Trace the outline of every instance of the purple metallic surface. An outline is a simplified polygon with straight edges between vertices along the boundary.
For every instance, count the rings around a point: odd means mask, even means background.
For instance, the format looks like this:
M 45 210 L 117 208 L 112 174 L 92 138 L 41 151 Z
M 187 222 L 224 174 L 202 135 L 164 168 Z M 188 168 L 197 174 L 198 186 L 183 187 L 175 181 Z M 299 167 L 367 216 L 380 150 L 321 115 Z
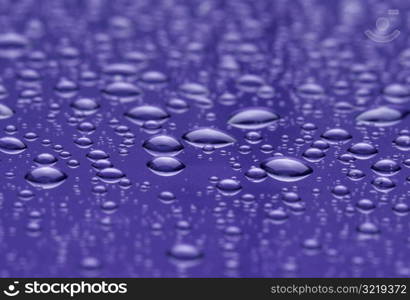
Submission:
M 7 109 L 0 106 L 0 138 L 13 135 L 28 147 L 18 154 L 0 152 L 0 277 L 62 277 L 85 276 L 118 277 L 391 277 L 410 275 L 409 199 L 410 195 L 410 132 L 409 123 L 410 99 L 409 4 L 405 1 L 258 1 L 235 0 L 161 1 L 0 1 L 0 103 L 15 111 L 11 118 Z M 282 155 L 296 159 L 314 171 L 298 181 L 287 182 L 268 177 L 261 182 L 254 182 L 245 176 L 252 166 L 259 167 L 264 160 Z M 171 176 L 158 175 L 146 166 L 154 157 L 143 148 L 142 144 L 157 133 L 175 137 L 185 148 L 172 154 L 176 160 L 164 159 L 166 166 L 179 164 L 180 172 Z M 58 160 L 53 167 L 67 174 L 67 179 L 56 187 L 45 190 L 31 185 L 26 174 L 36 167 L 35 157 L 42 153 L 52 153 Z M 220 148 L 208 141 L 203 149 L 190 145 L 183 137 L 187 132 L 203 127 L 218 129 L 236 140 L 233 144 Z M 96 149 L 105 151 L 121 179 L 103 180 L 86 155 Z M 154 105 L 169 113 L 169 117 L 152 114 L 145 123 L 134 124 L 123 113 L 144 104 Z M 367 110 L 386 106 L 395 110 L 375 112 L 380 120 L 398 112 L 400 117 L 389 124 L 362 124 L 355 118 Z M 326 130 L 340 127 L 348 132 L 346 141 L 327 144 L 315 141 L 326 139 Z M 359 141 L 369 143 L 378 150 L 364 149 L 370 158 L 356 160 L 348 149 Z M 238 110 L 261 106 L 266 114 L 262 119 L 259 111 L 246 114 L 242 123 L 232 117 Z M 95 110 L 75 109 L 84 97 L 99 105 Z M 97 129 L 86 135 L 77 128 L 81 122 L 92 122 Z M 133 84 L 120 92 L 109 90 L 113 82 Z M 398 163 L 382 163 L 378 174 L 370 167 L 384 158 Z M 379 182 L 393 185 L 390 191 L 374 189 Z M 66 90 L 56 87 L 63 78 L 71 81 Z M 92 140 L 83 139 L 83 149 L 74 140 L 86 136 Z M 27 139 L 27 133 L 37 133 L 37 140 Z M 174 111 L 182 104 L 182 111 Z

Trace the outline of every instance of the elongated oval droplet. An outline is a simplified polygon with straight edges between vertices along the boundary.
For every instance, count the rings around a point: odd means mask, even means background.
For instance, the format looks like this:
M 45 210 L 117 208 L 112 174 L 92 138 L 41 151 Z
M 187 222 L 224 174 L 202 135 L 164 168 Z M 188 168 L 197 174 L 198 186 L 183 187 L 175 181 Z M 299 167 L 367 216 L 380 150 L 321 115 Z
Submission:
M 211 128 L 202 128 L 194 130 L 188 132 L 183 135 L 183 139 L 188 143 L 196 147 L 203 148 L 206 146 L 211 146 L 216 149 L 216 148 L 220 148 L 228 146 L 233 144 L 237 141 L 233 137 L 219 130 Z
M 356 120 L 359 125 L 367 125 L 381 127 L 390 126 L 394 125 L 398 123 L 405 117 L 406 113 L 403 112 L 394 108 L 384 106 L 376 108 L 367 110 L 356 117 Z
M 27 147 L 24 142 L 17 138 L 9 136 L 5 136 L 5 137 L 0 138 L 0 151 L 7 154 L 19 154 L 26 150 L 28 148 Z
M 398 173 L 401 169 L 400 165 L 395 161 L 390 159 L 382 159 L 372 164 L 371 168 L 375 173 L 380 175 L 383 176 L 392 176 Z
M 28 45 L 28 40 L 23 36 L 16 33 L 5 33 L 0 35 L 0 58 L 14 59 L 19 57 L 23 55 Z
M 142 126 L 145 122 L 150 121 L 154 121 L 160 124 L 164 123 L 169 119 L 170 115 L 166 111 L 161 108 L 156 106 L 146 105 L 141 105 L 143 106 L 138 106 L 131 109 L 124 114 L 126 118 L 136 125 Z
M 152 137 L 147 140 L 143 143 L 143 147 L 146 151 L 152 155 L 157 156 L 174 156 L 178 154 L 183 150 L 183 146 L 178 140 L 171 136 L 165 135 L 158 135 L 153 137 Z
M 368 143 L 362 142 L 354 144 L 348 150 L 355 158 L 360 159 L 368 159 L 372 157 L 378 153 L 378 150 L 372 145 Z
M 312 168 L 307 165 L 303 162 L 295 158 L 282 156 L 270 158 L 261 163 L 261 168 L 267 172 L 269 176 L 277 180 L 285 182 L 292 182 L 301 180 L 307 177 L 313 172 Z
M 185 165 L 179 160 L 173 157 L 157 157 L 147 163 L 148 168 L 154 173 L 161 176 L 173 176 L 181 172 L 185 167 Z
M 405 85 L 397 83 L 392 83 L 394 84 L 390 84 L 383 89 L 383 95 L 384 99 L 391 103 L 400 104 L 410 101 L 410 89 Z
M 335 128 L 327 130 L 320 136 L 328 142 L 334 144 L 341 143 L 345 143 L 351 139 L 352 137 L 350 133 L 344 129 L 340 128 Z
M 67 176 L 65 173 L 56 168 L 48 166 L 39 167 L 32 170 L 26 174 L 25 178 L 29 184 L 33 185 L 32 186 L 44 189 L 51 189 L 56 187 L 62 184 L 66 180 Z
M 105 87 L 103 88 L 102 92 L 104 96 L 111 100 L 121 101 L 119 102 L 126 103 L 131 102 L 137 100 L 142 93 L 140 89 L 135 85 L 131 83 L 118 81 L 119 82 L 114 82 L 109 84 Z
M 116 183 L 120 181 L 125 176 L 123 172 L 116 168 L 110 167 L 108 167 L 101 170 L 97 173 L 97 177 L 99 177 L 103 182 L 110 183 Z
M 259 107 L 252 108 L 248 108 L 241 110 L 237 112 L 229 119 L 228 123 L 234 127 L 243 129 L 252 130 L 264 128 L 270 125 L 276 121 L 280 118 L 278 114 L 267 108 Z

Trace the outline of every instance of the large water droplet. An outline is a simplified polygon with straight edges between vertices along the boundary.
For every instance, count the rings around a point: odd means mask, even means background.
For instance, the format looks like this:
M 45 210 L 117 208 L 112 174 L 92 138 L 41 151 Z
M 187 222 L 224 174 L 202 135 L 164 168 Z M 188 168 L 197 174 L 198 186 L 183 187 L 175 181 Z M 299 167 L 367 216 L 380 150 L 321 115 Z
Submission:
M 362 142 L 354 144 L 348 150 L 355 158 L 360 159 L 368 159 L 372 157 L 378 153 L 378 150 L 372 145 L 368 143 Z
M 252 130 L 264 128 L 270 125 L 274 122 L 279 119 L 279 115 L 267 108 L 259 107 L 252 108 L 248 108 L 241 110 L 237 112 L 229 119 L 228 123 L 233 126 L 238 128 Z
M 241 191 L 242 187 L 240 181 L 233 179 L 224 179 L 220 181 L 219 181 L 216 186 L 219 192 L 224 195 L 227 196 L 232 196 L 237 194 Z
M 307 165 L 301 161 L 295 158 L 282 156 L 270 158 L 261 163 L 261 168 L 267 172 L 269 176 L 277 180 L 285 182 L 291 182 L 301 180 L 307 177 L 313 172 L 312 168 Z
M 228 146 L 234 144 L 236 140 L 231 136 L 219 130 L 211 128 L 199 128 L 201 129 L 196 129 L 188 132 L 183 135 L 183 139 L 188 143 L 196 147 L 203 148 L 210 145 L 214 148 L 220 148 Z
M 396 174 L 400 171 L 401 167 L 400 166 L 397 162 L 390 159 L 382 159 L 373 164 L 371 168 L 376 174 L 383 176 L 392 176 Z
M 250 74 L 247 74 L 243 75 L 238 79 L 236 84 L 237 84 L 238 89 L 244 92 L 249 93 L 256 93 L 265 83 L 262 77 L 261 77 L 257 75 Z
M 385 106 L 367 110 L 356 117 L 356 120 L 359 125 L 363 124 L 364 125 L 369 125 L 381 127 L 394 125 L 398 123 L 405 117 L 406 113 L 396 109 Z
M 119 81 L 108 84 L 106 87 L 104 87 L 102 91 L 105 97 L 106 97 L 111 100 L 119 101 L 125 103 L 136 101 L 142 93 L 140 89 L 135 85 L 131 83 L 127 82 L 124 82 Z
M 410 99 L 410 89 L 406 86 L 401 84 L 395 83 L 391 84 L 390 84 L 383 89 L 383 95 L 385 99 L 389 102 L 397 104 L 407 103 Z
M 19 57 L 23 55 L 24 54 L 28 44 L 28 40 L 23 36 L 15 33 L 5 33 L 0 35 L 0 58 L 14 59 Z
M 371 183 L 376 190 L 382 192 L 386 193 L 391 191 L 392 190 L 396 187 L 396 185 L 390 178 L 386 177 L 378 177 L 371 181 Z
M 344 129 L 340 128 L 334 128 L 328 130 L 321 135 L 321 137 L 327 141 L 327 142 L 335 144 L 340 143 L 345 143 L 351 139 L 352 137 L 350 133 Z
M 393 143 L 397 148 L 398 149 L 404 151 L 409 151 L 410 149 L 410 135 L 399 135 L 398 137 L 394 139 Z
M 34 162 L 38 164 L 39 165 L 46 165 L 50 166 L 55 164 L 57 162 L 57 158 L 53 155 L 48 153 L 41 153 L 34 158 Z
M 185 167 L 185 165 L 179 160 L 173 157 L 157 157 L 147 163 L 148 168 L 153 172 L 158 175 L 165 176 L 172 176 L 177 174 L 181 172 Z
M 14 113 L 12 109 L 5 105 L 0 103 L 0 120 L 7 119 L 13 116 Z
M 194 83 L 190 82 L 192 83 L 185 83 L 180 86 L 179 89 L 181 96 L 184 96 L 188 98 L 204 97 L 208 96 L 209 92 L 209 90 L 203 85 L 198 83 Z
M 161 108 L 156 106 L 146 105 L 141 105 L 143 106 L 138 106 L 131 109 L 124 114 L 126 118 L 135 124 L 142 126 L 145 122 L 150 121 L 154 121 L 160 124 L 162 124 L 168 120 L 170 116 L 168 113 Z
M 248 171 L 246 171 L 245 175 L 247 179 L 253 182 L 260 182 L 264 181 L 267 177 L 268 176 L 265 170 L 264 170 L 260 168 L 252 166 Z
M 97 175 L 103 182 L 110 183 L 116 183 L 120 181 L 125 175 L 124 176 L 123 172 L 116 168 L 110 167 L 100 170 L 97 174 Z
M 373 223 L 369 222 L 364 222 L 357 227 L 357 231 L 358 231 L 363 234 L 370 235 L 374 235 L 380 233 L 380 229 Z
M 27 146 L 20 139 L 13 137 L 9 136 L 5 136 L 5 137 L 0 138 L 0 151 L 7 154 L 17 154 L 21 153 L 26 150 Z
M 98 110 L 100 106 L 95 100 L 88 98 L 79 98 L 71 103 L 71 106 L 77 114 L 82 115 L 89 115 L 94 114 Z
M 51 189 L 56 187 L 62 184 L 66 179 L 67 175 L 58 169 L 53 167 L 47 166 L 39 167 L 32 170 L 26 174 L 25 178 L 27 182 L 36 187 L 47 189 Z
M 88 158 L 93 161 L 104 159 L 110 158 L 109 157 L 109 155 L 105 152 L 103 150 L 95 149 L 97 150 L 92 150 L 86 155 L 87 157 Z
M 311 147 L 311 148 L 306 149 L 302 155 L 305 160 L 312 162 L 317 162 L 321 160 L 325 157 L 325 155 L 324 151 L 318 148 Z
M 195 260 L 200 258 L 204 255 L 203 254 L 198 248 L 190 244 L 182 243 L 180 243 L 175 245 L 166 253 L 170 256 L 176 259 L 181 260 Z
M 317 84 L 312 82 L 308 82 L 298 87 L 297 91 L 299 96 L 306 99 L 318 100 L 324 97 L 324 91 L 323 87 Z
M 137 74 L 137 70 L 132 64 L 120 63 L 114 63 L 106 66 L 102 69 L 103 74 L 111 77 L 115 77 L 120 76 L 125 78 L 134 76 Z
M 164 156 L 168 155 L 170 156 L 174 156 L 180 153 L 184 148 L 182 144 L 178 140 L 171 136 L 165 135 L 159 135 L 152 137 L 147 140 L 143 144 L 143 146 L 146 151 L 152 155 L 157 156 Z

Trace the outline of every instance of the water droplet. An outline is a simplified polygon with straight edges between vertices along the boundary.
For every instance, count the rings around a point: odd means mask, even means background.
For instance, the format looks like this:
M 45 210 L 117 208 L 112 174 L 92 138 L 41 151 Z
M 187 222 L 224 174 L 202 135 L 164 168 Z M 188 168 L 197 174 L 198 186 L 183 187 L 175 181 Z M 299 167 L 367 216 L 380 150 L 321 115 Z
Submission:
M 242 187 L 240 181 L 233 179 L 222 179 L 224 180 L 220 180 L 217 184 L 216 187 L 220 193 L 226 196 L 233 196 L 239 193 L 242 189 Z
M 251 144 L 256 144 L 260 143 L 263 139 L 263 135 L 262 137 L 261 133 L 255 131 L 251 131 L 246 133 L 245 138 L 246 141 Z
M 90 160 L 94 161 L 102 159 L 106 159 L 109 158 L 109 155 L 105 152 L 101 150 L 92 150 L 86 155 Z
M 170 156 L 174 156 L 180 153 L 184 148 L 182 144 L 178 140 L 171 136 L 165 135 L 159 135 L 152 137 L 147 140 L 143 144 L 143 146 L 146 151 L 152 155 L 157 156 L 164 156 L 168 155 Z
M 167 101 L 166 106 L 169 111 L 173 113 L 176 113 L 181 114 L 187 112 L 189 108 L 189 106 L 187 102 L 185 100 L 177 98 L 172 98 Z
M 19 154 L 26 150 L 27 146 L 19 139 L 14 137 L 9 136 L 5 136 L 5 137 L 0 138 L 0 151 L 7 154 Z
M 73 97 L 77 94 L 78 90 L 78 85 L 74 82 L 65 78 L 61 78 L 54 88 L 57 95 L 63 98 L 69 98 Z
M 47 166 L 39 167 L 32 170 L 26 174 L 25 178 L 32 186 L 37 187 L 44 189 L 51 189 L 57 187 L 63 183 L 67 179 L 67 175 L 58 169 L 53 167 Z
M 308 149 L 304 151 L 303 155 L 302 155 L 305 160 L 312 162 L 317 162 L 321 160 L 325 157 L 325 153 L 320 149 L 316 148 L 311 147 L 313 148 L 308 148 Z
M 405 117 L 405 113 L 396 109 L 385 106 L 367 110 L 356 117 L 356 120 L 359 125 L 369 125 L 381 127 L 394 125 L 398 123 Z
M 237 84 L 238 89 L 244 92 L 249 93 L 256 93 L 265 83 L 262 77 L 261 77 L 257 75 L 250 74 L 247 74 L 243 75 L 238 79 L 236 84 Z
M 239 111 L 233 114 L 233 116 L 229 119 L 228 123 L 234 127 L 250 130 L 261 129 L 267 127 L 279 119 L 279 115 L 267 108 L 257 107 L 252 108 L 247 108 Z
M 153 89 L 164 86 L 167 82 L 168 78 L 164 73 L 156 71 L 147 71 L 142 74 L 140 79 L 142 83 L 146 88 Z
M 159 124 L 163 124 L 169 119 L 170 115 L 160 107 L 148 105 L 141 105 L 143 106 L 138 106 L 131 109 L 124 114 L 126 118 L 136 125 L 142 126 L 145 122 L 150 121 L 154 121 Z
M 358 232 L 362 233 L 363 234 L 370 235 L 374 235 L 380 233 L 380 229 L 373 223 L 369 222 L 365 222 L 361 224 L 357 227 Z
M 348 150 L 355 158 L 360 159 L 368 159 L 374 156 L 378 153 L 378 150 L 372 145 L 368 143 L 362 142 L 354 144 Z
M 267 214 L 267 217 L 275 224 L 283 224 L 289 217 L 288 213 L 285 210 L 281 209 L 272 209 L 274 210 L 270 210 Z
M 394 84 L 390 84 L 383 89 L 383 95 L 385 100 L 392 103 L 399 104 L 405 103 L 409 101 L 410 99 L 410 89 L 406 86 L 402 84 L 396 83 L 392 83 Z
M 99 177 L 103 182 L 108 183 L 116 183 L 125 176 L 123 173 L 123 172 L 116 168 L 110 167 L 102 169 L 98 172 L 97 173 L 97 177 Z
M 80 148 L 88 148 L 92 146 L 93 145 L 93 141 L 90 138 L 86 137 L 79 137 L 74 140 L 74 143 Z
M 356 206 L 359 211 L 366 214 L 372 212 L 376 207 L 375 203 L 372 201 L 368 199 L 361 199 L 357 202 Z
M 328 142 L 334 144 L 340 143 L 345 143 L 349 141 L 352 137 L 350 133 L 344 129 L 340 128 L 335 128 L 327 130 L 320 136 Z
M 315 83 L 311 82 L 302 85 L 298 87 L 297 91 L 299 96 L 306 99 L 318 100 L 323 98 L 324 96 L 324 91 L 323 87 Z
M 316 140 L 318 141 L 314 141 L 311 145 L 312 148 L 317 148 L 325 151 L 326 150 L 330 148 L 328 147 L 330 147 L 328 143 L 322 140 Z
M 410 213 L 410 208 L 408 204 L 404 203 L 396 203 L 392 208 L 395 213 L 400 216 L 403 216 L 408 215 L 409 211 Z
M 71 106 L 77 114 L 81 115 L 85 115 L 87 116 L 96 113 L 100 106 L 95 100 L 88 98 L 81 98 L 77 99 L 71 103 Z
M 39 165 L 50 166 L 54 165 L 57 161 L 57 159 L 54 155 L 47 153 L 41 153 L 35 157 L 33 161 Z
M 313 172 L 312 168 L 308 166 L 301 161 L 295 158 L 287 157 L 283 156 L 279 156 L 268 159 L 261 163 L 261 168 L 267 172 L 269 176 L 277 180 L 285 182 L 290 182 L 302 180 L 308 176 Z
M 194 83 L 190 82 L 192 83 L 185 83 L 180 86 L 179 89 L 181 96 L 184 96 L 188 98 L 193 98 L 202 96 L 206 97 L 209 93 L 209 90 L 203 85 L 198 83 Z
M 158 197 L 161 202 L 165 204 L 175 203 L 176 197 L 172 192 L 168 191 L 164 191 L 160 193 Z
M 104 87 L 102 91 L 103 95 L 110 100 L 119 101 L 123 103 L 126 103 L 135 101 L 139 99 L 142 93 L 140 89 L 135 85 L 131 83 L 127 82 L 118 81 L 111 83 Z
M 0 103 L 0 120 L 7 119 L 13 116 L 14 113 L 12 109 L 5 105 Z
M 395 188 L 396 186 L 396 185 L 390 178 L 384 177 L 378 177 L 373 180 L 372 181 L 371 183 L 376 190 L 381 192 L 385 192 L 385 193 L 389 192 Z
M 347 174 L 347 177 L 354 181 L 357 181 L 362 179 L 366 176 L 364 172 L 358 169 L 350 169 Z
M 16 33 L 4 33 L 0 35 L 0 56 L 1 58 L 12 59 L 18 58 L 24 54 L 28 45 L 28 40 L 23 36 Z
M 213 146 L 216 149 L 228 146 L 234 144 L 236 140 L 228 134 L 216 129 L 210 128 L 199 128 L 201 129 L 196 129 L 188 132 L 183 135 L 183 139 L 189 144 L 199 148 L 203 149 L 204 146 L 209 145 Z
M 336 197 L 341 198 L 350 194 L 350 190 L 344 185 L 337 185 L 333 187 L 331 193 Z
M 115 213 L 113 212 L 117 211 L 119 205 L 116 202 L 108 200 L 101 203 L 101 208 L 105 213 L 110 214 Z
M 251 181 L 254 182 L 260 182 L 264 181 L 267 177 L 268 176 L 265 170 L 262 169 L 257 167 L 251 167 L 245 174 L 246 178 Z
M 400 171 L 401 167 L 400 166 L 397 162 L 390 159 L 382 159 L 373 164 L 371 168 L 376 174 L 383 176 L 392 176 L 396 174 Z
M 148 168 L 153 172 L 158 175 L 163 176 L 173 176 L 181 172 L 185 167 L 185 165 L 179 160 L 173 157 L 156 157 L 147 163 Z
M 81 266 L 83 269 L 90 270 L 95 270 L 101 268 L 101 263 L 97 258 L 93 257 L 85 257 L 81 262 Z
M 397 148 L 398 149 L 404 151 L 409 151 L 410 149 L 410 135 L 399 135 L 398 137 L 394 139 L 393 143 Z
M 166 253 L 173 258 L 180 260 L 195 260 L 200 258 L 203 257 L 203 252 L 201 251 L 196 247 L 190 244 L 182 243 L 180 243 L 175 245 Z
M 137 70 L 132 64 L 122 63 L 114 63 L 105 66 L 102 71 L 104 75 L 114 78 L 115 77 L 131 78 L 137 74 Z

